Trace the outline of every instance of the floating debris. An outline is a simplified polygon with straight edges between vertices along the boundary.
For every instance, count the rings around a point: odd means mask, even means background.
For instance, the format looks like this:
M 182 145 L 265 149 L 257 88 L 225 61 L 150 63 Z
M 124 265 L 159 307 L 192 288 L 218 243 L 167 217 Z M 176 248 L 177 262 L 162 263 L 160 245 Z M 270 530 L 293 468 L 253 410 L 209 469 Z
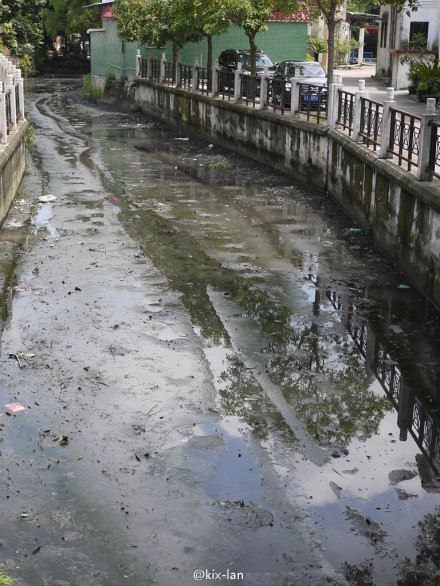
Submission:
M 46 195 L 45 195 L 38 197 L 38 202 L 43 203 L 49 203 L 59 200 L 54 195 L 48 194 Z
M 19 403 L 13 403 L 9 404 L 6 404 L 5 407 L 7 409 L 12 413 L 16 413 L 18 412 L 25 411 L 26 409 L 26 407 L 25 407 Z
M 159 312 L 165 309 L 164 308 L 160 303 L 152 303 L 147 305 L 146 305 L 144 309 L 148 312 Z

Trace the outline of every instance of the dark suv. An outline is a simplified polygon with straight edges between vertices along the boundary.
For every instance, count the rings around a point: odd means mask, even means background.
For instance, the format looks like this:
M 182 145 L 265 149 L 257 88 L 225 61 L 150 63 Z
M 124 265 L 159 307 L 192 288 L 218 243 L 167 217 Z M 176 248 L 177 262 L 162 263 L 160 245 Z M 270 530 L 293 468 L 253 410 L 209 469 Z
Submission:
M 243 72 L 250 74 L 251 66 L 251 51 L 247 50 L 227 49 L 221 53 L 218 60 L 218 64 L 221 69 L 227 71 L 235 71 L 239 62 L 241 63 Z M 277 64 L 276 64 L 266 55 L 261 50 L 257 50 L 256 55 L 256 69 L 257 75 L 261 75 L 264 71 L 264 67 L 268 66 L 269 76 L 271 76 L 275 70 Z

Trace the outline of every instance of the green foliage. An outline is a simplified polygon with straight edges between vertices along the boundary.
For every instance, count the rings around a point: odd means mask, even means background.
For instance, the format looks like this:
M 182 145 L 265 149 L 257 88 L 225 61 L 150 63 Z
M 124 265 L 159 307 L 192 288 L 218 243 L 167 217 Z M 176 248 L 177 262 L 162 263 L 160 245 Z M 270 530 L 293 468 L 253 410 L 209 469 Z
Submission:
M 84 40 L 87 36 L 87 30 L 90 28 L 98 28 L 101 24 L 101 20 L 100 16 L 101 12 L 100 7 L 84 9 L 85 2 L 82 0 L 47 0 L 46 6 L 42 13 L 47 34 L 53 39 L 59 35 L 68 38 L 74 34 L 79 35 Z
M 112 85 L 116 78 L 116 74 L 115 76 L 114 72 L 107 72 L 105 78 L 105 86 L 104 86 L 106 90 L 110 89 L 112 86 Z
M 25 136 L 25 146 L 26 150 L 30 150 L 31 151 L 33 150 L 36 136 L 36 134 L 34 126 L 30 125 L 27 130 Z
M 19 67 L 21 70 L 23 77 L 28 77 L 36 72 L 36 68 L 32 56 L 28 54 L 22 57 L 19 61 Z
M 359 48 L 359 42 L 352 38 L 348 39 L 342 41 L 339 37 L 335 37 L 335 52 L 338 62 L 346 62 L 348 55 L 353 51 Z
M 0 39 L 3 46 L 8 47 L 12 54 L 20 58 L 26 55 L 32 55 L 37 47 L 43 42 L 43 28 L 41 20 L 41 13 L 46 0 L 4 0 L 0 5 Z
M 0 571 L 0 586 L 8 586 L 12 585 L 13 582 L 17 580 L 9 577 L 2 571 Z
M 308 41 L 308 54 L 317 62 L 319 54 L 326 53 L 328 52 L 328 47 L 327 42 L 321 39 L 317 38 L 310 38 Z
M 436 95 L 440 93 L 440 69 L 438 59 L 432 57 L 427 54 L 427 41 L 425 36 L 421 33 L 413 36 L 407 47 L 412 51 L 417 51 L 414 53 L 408 53 L 400 60 L 402 64 L 409 64 L 409 68 L 408 79 L 410 83 L 408 90 L 411 95 L 415 94 L 418 89 L 427 89 L 429 95 Z
M 87 74 L 89 75 L 84 76 L 83 80 L 82 89 L 83 92 L 93 98 L 98 99 L 102 96 L 102 90 L 99 88 L 97 88 L 92 85 L 91 74 Z

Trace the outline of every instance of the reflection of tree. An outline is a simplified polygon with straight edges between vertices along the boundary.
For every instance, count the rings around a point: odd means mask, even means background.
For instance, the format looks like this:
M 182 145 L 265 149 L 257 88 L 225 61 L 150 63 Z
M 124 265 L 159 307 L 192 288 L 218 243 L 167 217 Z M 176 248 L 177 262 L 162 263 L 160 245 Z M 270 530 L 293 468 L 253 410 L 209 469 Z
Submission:
M 373 565 L 371 561 L 366 560 L 364 563 L 357 565 L 353 565 L 346 562 L 342 564 L 342 570 L 346 578 L 351 586 L 376 586 L 372 576 L 373 570 Z
M 239 359 L 234 356 L 228 356 L 228 366 L 222 374 L 222 380 L 227 382 L 226 388 L 220 392 L 222 399 L 222 405 L 226 413 L 240 416 L 251 428 L 255 436 L 261 440 L 266 440 L 270 431 L 274 431 L 283 437 L 286 443 L 296 443 L 296 439 L 290 428 L 285 422 L 281 414 L 267 397 L 261 386 L 255 378 L 251 370 L 247 369 Z

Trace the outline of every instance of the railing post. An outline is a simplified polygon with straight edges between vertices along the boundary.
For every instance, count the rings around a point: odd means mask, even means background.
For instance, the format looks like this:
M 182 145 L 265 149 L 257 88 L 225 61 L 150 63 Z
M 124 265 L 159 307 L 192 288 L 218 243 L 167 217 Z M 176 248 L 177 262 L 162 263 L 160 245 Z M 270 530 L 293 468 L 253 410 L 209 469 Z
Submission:
M 197 91 L 199 83 L 199 70 L 200 66 L 199 65 L 198 59 L 199 58 L 195 57 L 193 67 L 192 81 L 192 85 L 191 87 L 192 91 Z
M 7 80 L 5 86 L 5 93 L 10 91 L 10 99 L 11 113 L 12 131 L 17 131 L 16 112 L 15 87 L 13 83 L 13 77 L 8 73 Z
M 300 109 L 301 104 L 300 103 L 300 82 L 301 84 L 300 69 L 296 67 L 294 71 L 294 76 L 291 80 L 291 107 L 290 112 L 291 116 L 295 116 L 296 112 Z
M 417 179 L 420 181 L 431 181 L 433 176 L 428 170 L 430 157 L 431 135 L 432 130 L 429 125 L 430 121 L 440 122 L 440 115 L 435 114 L 436 98 L 427 98 L 426 113 L 421 115 L 421 124 L 419 142 L 418 167 L 417 168 Z
M 180 88 L 181 84 L 181 75 L 182 71 L 181 66 L 181 56 L 179 55 L 178 54 L 175 66 L 175 86 Z
M 162 53 L 162 56 L 160 64 L 160 77 L 159 81 L 160 83 L 164 83 L 166 76 L 166 53 Z
M 394 88 L 390 86 L 387 90 L 386 99 L 383 104 L 383 109 L 381 131 L 381 136 L 379 152 L 379 158 L 382 159 L 392 158 L 392 156 L 389 152 L 389 145 L 391 133 L 395 131 L 391 127 L 391 118 L 390 109 L 396 107 L 396 102 L 394 99 Z
M 269 79 L 268 70 L 268 66 L 264 66 L 264 70 L 262 76 L 261 74 L 260 93 L 260 110 L 264 110 L 266 108 L 268 96 L 268 83 Z
M 150 49 L 147 61 L 147 79 L 151 80 L 153 77 L 153 61 L 152 52 Z
M 3 82 L 0 82 L 0 133 L 1 135 L 0 144 L 7 144 L 7 132 L 6 111 L 6 104 L 4 90 L 3 86 Z
M 18 85 L 18 94 L 19 102 L 18 109 L 20 113 L 20 118 L 21 120 L 25 120 L 24 104 L 24 81 L 21 75 L 21 69 L 16 69 L 15 81 L 14 79 L 16 85 Z
M 239 62 L 237 64 L 237 68 L 234 73 L 234 103 L 240 103 L 242 98 L 242 64 L 243 63 Z
M 140 49 L 137 49 L 136 56 L 136 78 L 140 77 L 141 71 L 141 61 L 142 57 L 141 56 Z
M 358 91 L 355 92 L 355 101 L 353 121 L 353 140 L 357 142 L 358 141 L 362 140 L 360 135 L 361 119 L 361 109 L 362 105 L 361 98 L 366 97 L 365 86 L 365 80 L 358 80 Z
M 212 69 L 212 92 L 211 94 L 213 98 L 217 97 L 218 93 L 218 74 L 220 70 L 218 66 L 218 59 L 214 59 L 214 65 Z
M 335 128 L 337 123 L 338 116 L 339 96 L 339 91 L 343 89 L 342 80 L 342 74 L 335 73 L 333 77 L 334 81 L 330 86 L 329 90 L 327 107 L 328 125 L 329 128 Z

